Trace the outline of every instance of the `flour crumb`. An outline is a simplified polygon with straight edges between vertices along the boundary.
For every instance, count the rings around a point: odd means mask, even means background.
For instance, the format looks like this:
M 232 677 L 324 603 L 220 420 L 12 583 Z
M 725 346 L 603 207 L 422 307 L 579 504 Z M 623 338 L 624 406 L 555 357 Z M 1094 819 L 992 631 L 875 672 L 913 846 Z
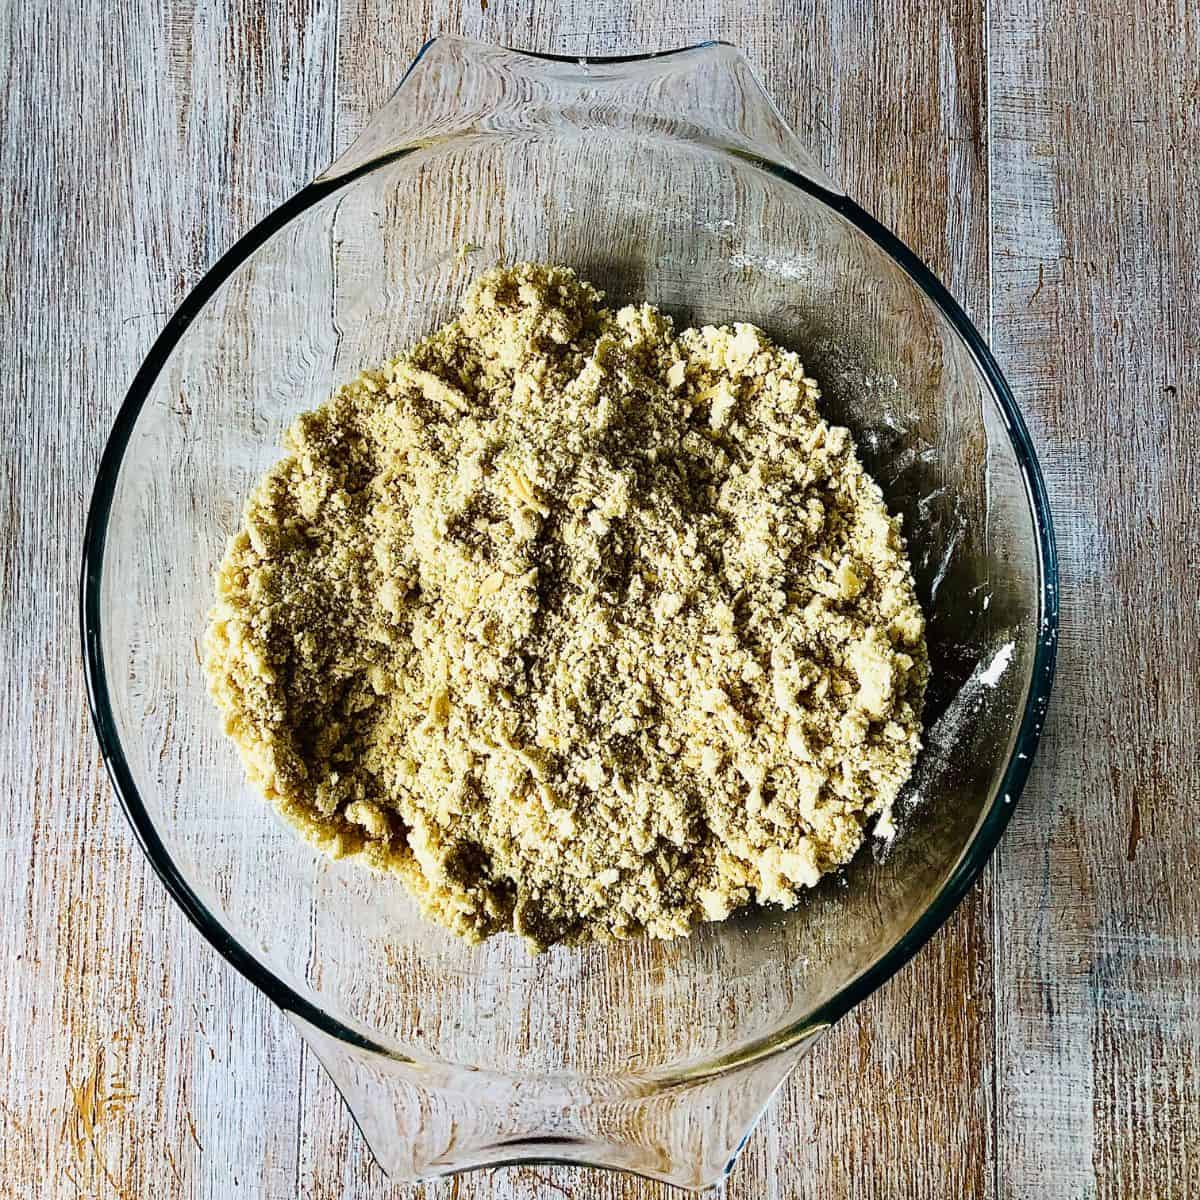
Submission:
M 428 916 L 471 940 L 513 929 L 535 947 L 644 935 L 673 938 L 749 904 L 795 905 L 804 891 L 851 860 L 876 817 L 883 825 L 920 749 L 922 699 L 928 673 L 925 630 L 899 525 L 861 465 L 849 433 L 820 416 L 818 387 L 797 358 L 750 324 L 676 330 L 670 318 L 645 302 L 609 310 L 601 293 L 566 268 L 521 263 L 477 278 L 457 318 L 379 369 L 366 371 L 289 429 L 285 455 L 255 487 L 220 569 L 204 650 L 211 691 L 254 784 L 318 848 L 400 874 Z

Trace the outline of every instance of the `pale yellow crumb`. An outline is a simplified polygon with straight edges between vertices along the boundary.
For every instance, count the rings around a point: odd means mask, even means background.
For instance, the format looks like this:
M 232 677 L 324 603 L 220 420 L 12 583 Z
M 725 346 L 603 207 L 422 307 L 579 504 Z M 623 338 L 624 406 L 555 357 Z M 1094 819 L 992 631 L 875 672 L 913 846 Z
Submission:
M 920 706 L 928 671 L 923 622 L 901 536 L 845 431 L 821 419 L 816 385 L 796 357 L 749 324 L 677 331 L 648 303 L 608 311 L 599 292 L 564 268 L 525 264 L 489 271 L 473 284 L 458 318 L 380 369 L 366 372 L 289 430 L 286 455 L 256 487 L 222 564 L 205 647 L 211 689 L 254 782 L 318 848 L 399 872 L 428 915 L 470 939 L 513 928 L 536 946 L 638 934 L 672 937 L 752 903 L 794 906 L 802 892 L 855 855 L 871 818 L 888 816 L 920 746 Z

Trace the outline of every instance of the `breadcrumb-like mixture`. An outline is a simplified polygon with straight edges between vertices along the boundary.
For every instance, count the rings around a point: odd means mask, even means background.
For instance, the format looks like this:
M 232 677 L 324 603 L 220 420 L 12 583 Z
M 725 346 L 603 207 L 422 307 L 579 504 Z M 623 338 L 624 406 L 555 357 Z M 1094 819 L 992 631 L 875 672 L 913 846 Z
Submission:
M 920 708 L 928 670 L 923 621 L 898 525 L 859 462 L 849 432 L 820 418 L 817 386 L 796 358 L 750 324 L 683 330 L 648 303 L 609 311 L 601 294 L 566 268 L 527 264 L 490 270 L 472 286 L 459 317 L 379 370 L 368 371 L 290 428 L 286 455 L 256 486 L 221 567 L 205 646 L 211 690 L 254 783 L 320 849 L 399 873 L 429 916 L 472 940 L 513 928 L 535 947 L 639 934 L 673 938 L 748 903 L 794 906 L 803 890 L 853 858 L 871 817 L 886 816 L 920 749 Z

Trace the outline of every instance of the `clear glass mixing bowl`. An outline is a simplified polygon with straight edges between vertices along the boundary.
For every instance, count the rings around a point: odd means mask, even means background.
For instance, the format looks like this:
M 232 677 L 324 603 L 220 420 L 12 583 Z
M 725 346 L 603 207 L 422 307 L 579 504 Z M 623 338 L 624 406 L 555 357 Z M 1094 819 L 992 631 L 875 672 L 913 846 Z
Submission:
M 1050 519 L 1034 454 L 1008 388 L 976 329 L 917 257 L 840 192 L 793 137 L 737 50 L 718 44 L 626 60 L 554 60 L 443 38 L 427 46 L 385 107 L 339 161 L 226 253 L 186 299 L 139 370 L 102 460 L 86 534 L 82 614 L 91 707 L 110 773 L 137 835 L 170 891 L 213 945 L 288 1013 L 337 1082 L 381 1164 L 396 1179 L 417 1179 L 504 1161 L 551 1159 L 622 1168 L 699 1188 L 722 1177 L 773 1091 L 812 1040 L 898 969 L 946 918 L 991 854 L 1029 769 L 1051 683 L 1056 622 L 1056 573 Z M 909 536 L 934 659 L 925 748 L 891 848 L 868 850 L 794 912 L 754 912 L 673 942 L 639 940 L 531 957 L 515 937 L 470 947 L 423 920 L 396 880 L 317 856 L 251 790 L 207 696 L 198 653 L 216 566 L 250 485 L 279 456 L 284 427 L 344 381 L 447 320 L 472 274 L 503 258 L 570 263 L 618 300 L 646 297 L 690 323 L 752 320 L 795 349 L 822 383 L 828 415 L 850 426 Z

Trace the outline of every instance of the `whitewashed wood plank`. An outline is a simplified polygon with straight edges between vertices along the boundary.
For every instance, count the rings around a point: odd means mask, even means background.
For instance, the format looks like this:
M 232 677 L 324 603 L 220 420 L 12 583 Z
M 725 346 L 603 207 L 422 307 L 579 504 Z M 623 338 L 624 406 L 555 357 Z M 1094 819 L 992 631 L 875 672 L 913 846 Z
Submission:
M 5 326 L 18 349 L 0 494 L 3 655 L 0 659 L 0 773 L 7 805 L 1 870 L 3 973 L 0 1192 L 16 1197 L 96 1196 L 218 1198 L 295 1192 L 298 1043 L 282 1018 L 195 934 L 152 875 L 112 797 L 86 717 L 78 653 L 76 582 L 84 512 L 99 452 L 129 380 L 166 316 L 215 255 L 325 163 L 330 149 L 332 6 L 302 3 L 274 7 L 133 3 L 9 6 L 0 18 L 6 77 L 0 92 Z M 100 1104 L 90 1135 L 77 1109 Z
M 1196 729 L 1200 703 L 1195 667 L 1200 651 L 1195 592 L 1200 314 L 1190 297 L 1200 258 L 1200 218 L 1197 214 L 1200 22 L 1194 4 L 1073 6 L 994 0 L 991 13 L 995 346 L 1030 420 L 1055 509 L 1063 571 L 1063 619 L 1059 671 L 1041 764 L 1001 851 L 998 869 L 998 1171 L 1003 1196 L 1121 1197 L 1195 1195 L 1200 1189 L 1200 995 Z

